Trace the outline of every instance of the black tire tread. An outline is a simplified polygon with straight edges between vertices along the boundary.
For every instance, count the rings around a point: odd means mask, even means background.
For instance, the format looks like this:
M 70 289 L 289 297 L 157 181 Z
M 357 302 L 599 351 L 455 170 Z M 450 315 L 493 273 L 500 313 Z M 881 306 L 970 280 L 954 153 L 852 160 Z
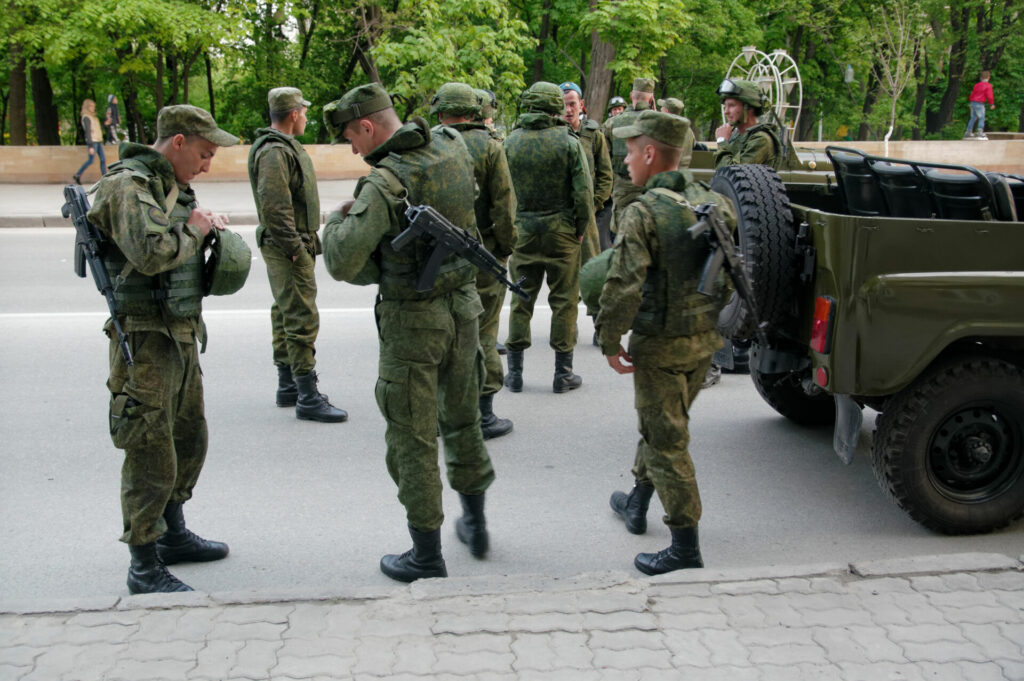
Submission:
M 795 374 L 762 374 L 752 367 L 750 374 L 757 392 L 779 414 L 800 425 L 811 426 L 825 425 L 834 423 L 836 416 L 834 397 L 826 393 L 818 395 L 808 395 L 799 384 L 799 377 Z

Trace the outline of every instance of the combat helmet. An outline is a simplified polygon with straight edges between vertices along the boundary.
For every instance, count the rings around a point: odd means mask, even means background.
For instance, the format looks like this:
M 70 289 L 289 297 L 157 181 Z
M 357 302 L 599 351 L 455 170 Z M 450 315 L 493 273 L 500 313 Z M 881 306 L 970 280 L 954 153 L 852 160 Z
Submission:
M 493 118 L 497 112 L 498 106 L 495 93 L 492 90 L 479 88 L 475 90 L 481 105 L 480 119 L 484 119 Z
M 520 102 L 523 112 L 528 113 L 535 112 L 556 115 L 564 112 L 564 104 L 563 93 L 560 87 L 554 83 L 543 81 L 538 81 L 533 84 L 521 95 Z
M 726 78 L 717 89 L 716 93 L 722 101 L 729 98 L 737 99 L 745 105 L 754 109 L 758 115 L 767 105 L 767 98 L 757 83 L 747 80 Z
M 211 249 L 211 253 L 204 267 L 203 280 L 204 295 L 231 295 L 243 287 L 250 270 L 252 259 L 251 251 L 241 236 L 229 230 L 215 230 L 215 236 Z
M 480 114 L 480 101 L 475 90 L 467 84 L 455 82 L 449 82 L 441 86 L 430 102 L 430 114 L 437 114 L 441 112 L 455 116 L 467 116 L 474 117 Z
M 624 98 L 620 96 L 616 95 L 609 100 L 608 107 L 609 111 L 612 108 L 620 106 L 624 108 L 628 105 L 627 104 Z

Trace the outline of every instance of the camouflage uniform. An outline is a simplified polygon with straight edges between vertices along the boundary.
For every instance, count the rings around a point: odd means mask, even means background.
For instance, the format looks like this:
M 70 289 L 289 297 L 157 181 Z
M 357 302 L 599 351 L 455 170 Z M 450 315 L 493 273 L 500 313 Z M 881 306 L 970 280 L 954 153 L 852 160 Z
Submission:
M 451 126 L 461 134 L 473 159 L 475 177 L 479 191 L 475 203 L 476 221 L 483 245 L 499 260 L 505 264 L 515 245 L 514 217 L 516 200 L 506 158 L 499 137 L 480 122 L 455 124 Z M 477 289 L 484 309 L 480 319 L 480 340 L 485 358 L 486 376 L 481 395 L 493 395 L 501 389 L 504 376 L 502 363 L 496 347 L 501 310 L 506 294 L 506 288 L 492 276 L 479 271 L 476 279 Z
M 319 316 L 316 304 L 317 287 L 314 273 L 315 257 L 323 251 L 318 235 L 320 211 L 315 172 L 309 156 L 297 140 L 272 128 L 256 130 L 257 139 L 251 145 L 248 165 L 251 184 L 260 222 L 256 232 L 256 241 L 267 267 L 268 278 L 274 300 L 271 309 L 273 360 L 276 365 L 290 367 L 294 374 L 309 374 L 315 367 L 315 343 L 319 328 Z
M 739 164 L 759 164 L 766 165 L 778 170 L 781 164 L 781 157 L 780 153 L 781 145 L 776 135 L 774 126 L 761 123 L 750 128 L 740 135 L 734 130 L 728 141 L 719 143 L 715 156 L 715 168 Z
M 611 195 L 613 176 L 609 146 L 599 124 L 591 119 L 584 119 L 577 133 L 588 161 L 594 197 L 594 212 L 599 211 Z M 600 253 L 601 249 L 596 219 L 592 219 L 587 227 L 581 249 L 581 264 Z
M 722 344 L 716 329 L 717 316 L 730 294 L 721 271 L 715 295 L 708 297 L 696 291 L 702 268 L 709 253 L 707 244 L 693 240 L 686 229 L 696 222 L 693 207 L 710 201 L 719 204 L 730 227 L 735 227 L 735 215 L 728 201 L 694 181 L 687 171 L 667 171 L 650 177 L 640 198 L 624 210 L 619 237 L 612 254 L 609 272 L 600 296 L 600 310 L 596 322 L 600 346 L 607 357 L 618 353 L 622 336 L 631 329 L 628 352 L 634 366 L 635 405 L 638 412 L 640 434 L 633 470 L 638 485 L 653 485 L 665 509 L 664 523 L 675 528 L 695 528 L 701 516 L 701 503 L 689 448 L 688 415 L 714 353 Z M 653 113 L 640 120 L 656 121 L 669 114 Z
M 506 345 L 510 351 L 521 352 L 531 345 L 530 323 L 536 299 L 546 275 L 552 312 L 550 345 L 557 352 L 570 353 L 576 345 L 579 292 L 578 286 L 580 241 L 592 216 L 593 196 L 583 147 L 564 121 L 556 116 L 558 108 L 550 112 L 522 114 L 504 144 L 517 200 L 516 219 L 517 240 L 511 262 L 512 280 L 525 276 L 523 288 L 531 297 L 529 303 L 518 297 L 512 299 L 509 334 Z M 560 103 L 562 94 L 557 85 L 547 84 L 554 88 Z
M 610 228 L 612 232 L 616 234 L 620 231 L 618 227 L 624 208 L 637 198 L 643 190 L 631 182 L 624 160 L 627 152 L 624 140 L 615 138 L 614 133 L 615 128 L 630 125 L 639 113 L 651 107 L 645 102 L 639 102 L 637 107 L 629 106 L 621 113 L 605 122 L 603 131 L 611 146 L 610 153 L 612 167 L 614 174 L 611 196 L 613 204 L 613 214 Z
M 375 389 L 377 404 L 386 421 L 387 468 L 396 485 L 411 528 L 421 533 L 436 532 L 443 522 L 436 430 L 442 433 L 449 484 L 463 495 L 482 495 L 495 477 L 482 437 L 478 399 L 483 370 L 477 322 L 482 310 L 475 284 L 476 269 L 460 257 L 446 259 L 432 291 L 417 294 L 414 283 L 426 253 L 422 239 L 398 253 L 389 244 L 406 226 L 404 192 L 411 204 L 428 204 L 475 236 L 474 199 L 473 163 L 459 134 L 447 127 L 432 133 L 421 118 L 403 126 L 364 159 L 374 168 L 357 185 L 354 203 L 345 217 L 338 210 L 329 214 L 324 233 L 324 262 L 333 278 L 361 285 L 380 284 L 376 315 L 380 341 L 379 377 Z M 372 84 L 351 92 L 381 90 Z M 352 93 L 338 101 L 340 110 Z M 324 117 L 334 115 L 328 107 Z

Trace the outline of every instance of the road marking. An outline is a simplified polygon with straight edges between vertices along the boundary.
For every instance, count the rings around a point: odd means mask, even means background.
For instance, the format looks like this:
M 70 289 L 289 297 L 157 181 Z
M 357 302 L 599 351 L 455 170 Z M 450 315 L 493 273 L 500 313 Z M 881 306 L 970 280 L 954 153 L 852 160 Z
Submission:
M 106 318 L 110 316 L 108 312 L 95 311 L 97 312 L 35 312 L 13 313 L 0 313 L 0 320 L 60 318 Z M 256 314 L 263 315 L 269 314 L 269 308 L 257 309 L 211 310 L 206 310 L 202 313 L 204 317 L 239 316 Z M 329 314 L 353 315 L 358 314 L 372 314 L 375 309 L 371 307 L 355 307 L 351 308 L 319 308 L 320 315 Z M 534 308 L 535 312 L 550 312 L 550 306 L 537 304 Z M 503 306 L 508 309 L 510 305 Z

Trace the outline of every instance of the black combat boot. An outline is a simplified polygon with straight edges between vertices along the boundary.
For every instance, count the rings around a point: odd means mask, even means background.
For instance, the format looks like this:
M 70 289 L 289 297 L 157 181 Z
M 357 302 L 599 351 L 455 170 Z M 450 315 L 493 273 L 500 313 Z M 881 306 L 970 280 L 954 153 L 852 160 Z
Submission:
M 458 539 L 469 547 L 471 555 L 478 558 L 483 558 L 487 552 L 489 545 L 489 537 L 486 527 L 486 521 L 484 513 L 484 505 L 485 495 L 482 493 L 478 495 L 468 495 L 459 493 L 460 500 L 464 515 L 456 521 L 456 532 Z
M 498 418 L 493 412 L 493 394 L 489 395 L 481 395 L 479 399 L 479 407 L 481 415 L 481 428 L 484 440 L 499 437 L 508 433 L 513 429 L 513 423 L 510 419 Z
M 643 553 L 636 555 L 634 563 L 637 569 L 648 575 L 657 575 L 680 569 L 704 567 L 699 547 L 697 526 L 688 528 L 670 528 L 672 542 L 669 547 L 656 553 Z
M 499 356 L 503 356 L 507 355 L 507 349 L 503 343 L 497 342 L 496 345 L 496 350 Z
M 523 380 L 522 374 L 523 370 L 523 351 L 511 350 L 507 350 L 507 372 L 504 381 L 504 385 L 512 392 L 522 392 Z
M 305 375 L 293 375 L 297 388 L 296 417 L 302 420 L 312 420 L 322 422 L 342 422 L 347 420 L 347 412 L 330 404 L 326 395 L 321 394 L 317 389 L 317 376 L 315 370 Z
M 278 407 L 291 407 L 296 405 L 298 393 L 297 388 L 290 367 L 282 365 L 278 365 L 278 386 L 276 396 L 276 403 Z
M 222 542 L 205 540 L 186 528 L 183 513 L 183 502 L 168 502 L 162 515 L 167 524 L 167 531 L 156 540 L 156 550 L 162 563 L 166 565 L 171 565 L 181 562 L 205 562 L 223 559 L 229 552 L 229 546 Z
M 652 484 L 637 481 L 629 494 L 619 491 L 613 492 L 610 499 L 610 507 L 623 518 L 627 530 L 634 534 L 645 534 L 647 527 L 646 514 L 648 510 L 651 498 L 655 490 Z
M 179 580 L 169 572 L 159 556 L 155 542 L 143 545 L 129 545 L 131 556 L 131 562 L 127 580 L 128 589 L 131 594 L 162 593 L 192 591 L 193 589 Z
M 561 393 L 576 389 L 582 385 L 582 378 L 573 373 L 573 351 L 566 352 L 556 352 L 555 369 L 553 384 L 553 391 L 556 393 Z
M 418 531 L 410 525 L 408 529 L 413 541 L 413 548 L 400 555 L 390 554 L 383 556 L 380 562 L 380 570 L 390 578 L 407 583 L 423 578 L 447 577 L 446 565 L 441 552 L 440 528 L 429 532 L 422 532 Z

